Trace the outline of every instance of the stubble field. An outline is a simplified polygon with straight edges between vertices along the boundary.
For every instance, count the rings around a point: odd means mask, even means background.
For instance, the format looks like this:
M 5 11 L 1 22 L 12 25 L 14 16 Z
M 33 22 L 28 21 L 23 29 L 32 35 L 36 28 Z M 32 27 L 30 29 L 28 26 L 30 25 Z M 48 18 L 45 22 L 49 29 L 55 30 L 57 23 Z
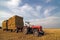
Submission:
M 33 34 L 24 35 L 22 32 L 17 33 L 15 32 L 10 32 L 2 31 L 2 29 L 0 29 L 0 40 L 60 40 L 60 29 L 43 29 L 45 33 L 43 36 L 37 37 L 33 36 Z

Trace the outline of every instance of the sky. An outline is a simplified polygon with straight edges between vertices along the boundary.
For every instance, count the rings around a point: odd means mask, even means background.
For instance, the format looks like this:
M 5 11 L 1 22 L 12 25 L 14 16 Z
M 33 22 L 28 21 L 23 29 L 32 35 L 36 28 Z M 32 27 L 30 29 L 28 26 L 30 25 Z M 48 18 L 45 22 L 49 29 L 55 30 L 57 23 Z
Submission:
M 0 26 L 2 26 L 2 21 L 5 20 L 6 20 L 15 15 L 22 16 L 24 19 L 24 21 L 28 21 L 32 24 L 30 25 L 42 25 L 44 29 L 45 28 L 60 28 L 60 0 L 0 0 Z

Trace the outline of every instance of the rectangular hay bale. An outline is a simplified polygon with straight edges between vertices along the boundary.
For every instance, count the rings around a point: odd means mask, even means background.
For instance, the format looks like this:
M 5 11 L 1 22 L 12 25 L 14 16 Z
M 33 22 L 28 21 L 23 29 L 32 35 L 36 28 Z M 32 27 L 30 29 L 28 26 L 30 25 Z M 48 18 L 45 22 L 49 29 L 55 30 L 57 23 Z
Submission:
M 22 28 L 24 24 L 23 21 L 23 17 L 20 17 L 16 15 L 12 17 L 8 20 L 8 29 L 16 29 L 16 27 L 20 26 L 18 27 Z
M 8 29 L 8 20 L 4 20 L 2 23 L 2 29 Z

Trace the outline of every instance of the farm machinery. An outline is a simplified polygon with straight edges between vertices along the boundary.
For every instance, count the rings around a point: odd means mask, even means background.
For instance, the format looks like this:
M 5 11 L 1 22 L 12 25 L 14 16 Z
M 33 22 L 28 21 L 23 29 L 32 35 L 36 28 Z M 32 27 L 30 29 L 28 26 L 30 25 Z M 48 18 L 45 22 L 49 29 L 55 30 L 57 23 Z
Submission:
M 39 36 L 44 35 L 44 31 L 42 30 L 42 26 L 32 25 L 30 25 L 30 22 L 25 22 L 28 23 L 24 25 L 27 25 L 23 27 L 23 32 L 24 34 L 33 33 L 34 36 L 38 36 L 41 35 Z
M 30 22 L 25 22 L 25 26 L 24 27 L 23 17 L 20 17 L 16 15 L 12 17 L 7 20 L 3 21 L 2 24 L 2 29 L 4 30 L 13 32 L 14 31 L 15 32 L 16 30 L 17 34 L 20 30 L 21 32 L 22 30 L 23 34 L 33 33 L 34 36 L 44 35 L 44 31 L 42 30 L 42 26 L 38 25 L 40 26 L 36 25 L 30 25 Z

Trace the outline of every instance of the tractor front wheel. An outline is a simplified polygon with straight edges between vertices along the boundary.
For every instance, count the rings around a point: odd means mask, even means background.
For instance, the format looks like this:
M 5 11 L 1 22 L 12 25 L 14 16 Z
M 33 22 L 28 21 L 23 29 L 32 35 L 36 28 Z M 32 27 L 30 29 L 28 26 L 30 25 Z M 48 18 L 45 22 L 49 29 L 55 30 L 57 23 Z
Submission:
M 35 36 L 39 36 L 39 33 L 37 29 L 34 29 L 33 32 L 34 37 Z

